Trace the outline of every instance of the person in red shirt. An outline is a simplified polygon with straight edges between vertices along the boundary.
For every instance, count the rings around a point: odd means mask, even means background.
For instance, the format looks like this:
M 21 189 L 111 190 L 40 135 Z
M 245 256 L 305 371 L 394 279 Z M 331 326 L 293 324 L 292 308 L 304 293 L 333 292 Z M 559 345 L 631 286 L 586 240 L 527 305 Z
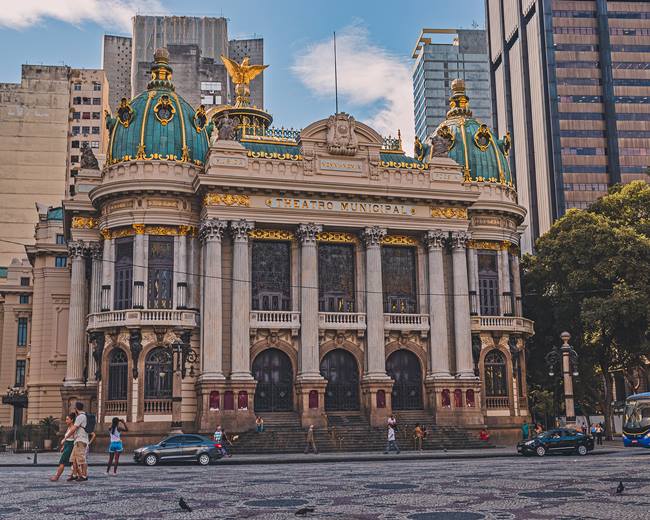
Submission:
M 488 432 L 487 433 L 487 429 L 483 428 L 480 432 L 479 436 L 480 440 L 487 442 L 489 440 L 490 436 Z

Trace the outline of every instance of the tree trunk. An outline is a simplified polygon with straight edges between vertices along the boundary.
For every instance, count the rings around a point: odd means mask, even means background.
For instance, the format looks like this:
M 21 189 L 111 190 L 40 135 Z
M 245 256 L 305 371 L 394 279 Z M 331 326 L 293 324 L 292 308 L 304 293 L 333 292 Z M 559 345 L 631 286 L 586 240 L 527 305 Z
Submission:
M 614 427 L 612 407 L 612 400 L 613 378 L 609 370 L 609 366 L 605 363 L 601 363 L 601 368 L 603 375 L 603 392 L 604 400 L 603 405 L 603 410 L 605 418 L 605 436 L 606 440 L 612 440 Z

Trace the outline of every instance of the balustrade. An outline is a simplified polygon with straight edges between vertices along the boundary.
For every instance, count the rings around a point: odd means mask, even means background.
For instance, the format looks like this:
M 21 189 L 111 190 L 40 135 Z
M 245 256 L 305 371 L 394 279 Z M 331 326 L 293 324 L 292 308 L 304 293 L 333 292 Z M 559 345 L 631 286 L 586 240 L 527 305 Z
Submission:
M 126 400 L 117 400 L 115 401 L 106 401 L 104 408 L 105 415 L 123 415 L 127 414 L 127 408 L 128 404 Z
M 486 405 L 486 409 L 505 409 L 509 408 L 509 399 L 506 395 L 505 397 L 485 397 Z
M 277 311 L 255 310 L 250 312 L 250 321 L 251 335 L 259 328 L 278 329 L 292 329 L 292 335 L 297 335 L 300 328 L 300 313 L 296 311 Z
M 173 326 L 193 327 L 197 325 L 197 319 L 198 315 L 195 311 L 185 310 L 163 309 L 131 309 L 124 310 L 95 313 L 88 315 L 88 328 L 92 329 L 125 326 L 156 325 L 158 324 Z
M 385 334 L 392 330 L 403 331 L 419 331 L 424 338 L 426 336 L 429 330 L 429 314 L 423 314 L 391 313 L 384 313 L 384 322 Z
M 158 399 L 156 400 L 144 400 L 144 414 L 172 414 L 172 399 Z

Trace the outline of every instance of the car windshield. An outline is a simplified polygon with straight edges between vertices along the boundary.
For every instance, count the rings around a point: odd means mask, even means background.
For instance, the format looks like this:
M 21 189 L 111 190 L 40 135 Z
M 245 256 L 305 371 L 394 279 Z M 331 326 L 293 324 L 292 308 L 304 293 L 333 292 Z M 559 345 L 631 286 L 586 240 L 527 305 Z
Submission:
M 638 400 L 636 401 L 630 401 L 625 408 L 624 419 L 624 429 L 629 430 L 636 430 L 650 427 L 650 400 Z

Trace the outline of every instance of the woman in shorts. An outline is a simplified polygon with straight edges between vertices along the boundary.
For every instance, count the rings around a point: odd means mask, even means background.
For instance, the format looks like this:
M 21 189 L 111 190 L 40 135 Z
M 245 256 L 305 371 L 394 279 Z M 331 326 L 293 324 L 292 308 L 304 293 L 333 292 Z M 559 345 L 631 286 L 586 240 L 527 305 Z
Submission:
M 121 419 L 114 417 L 109 431 L 110 442 L 108 450 L 109 452 L 109 459 L 106 473 L 109 474 L 111 465 L 114 465 L 113 474 L 116 474 L 118 466 L 120 455 L 123 451 L 123 446 L 120 433 L 128 431 L 126 423 Z
M 74 439 L 69 439 L 62 443 L 60 449 L 61 455 L 55 476 L 50 477 L 51 482 L 58 481 L 60 477 L 63 473 L 66 465 L 70 465 L 70 458 L 74 444 Z M 76 415 L 74 414 L 68 414 L 65 418 L 65 423 L 67 428 L 66 435 L 72 426 L 73 426 Z

